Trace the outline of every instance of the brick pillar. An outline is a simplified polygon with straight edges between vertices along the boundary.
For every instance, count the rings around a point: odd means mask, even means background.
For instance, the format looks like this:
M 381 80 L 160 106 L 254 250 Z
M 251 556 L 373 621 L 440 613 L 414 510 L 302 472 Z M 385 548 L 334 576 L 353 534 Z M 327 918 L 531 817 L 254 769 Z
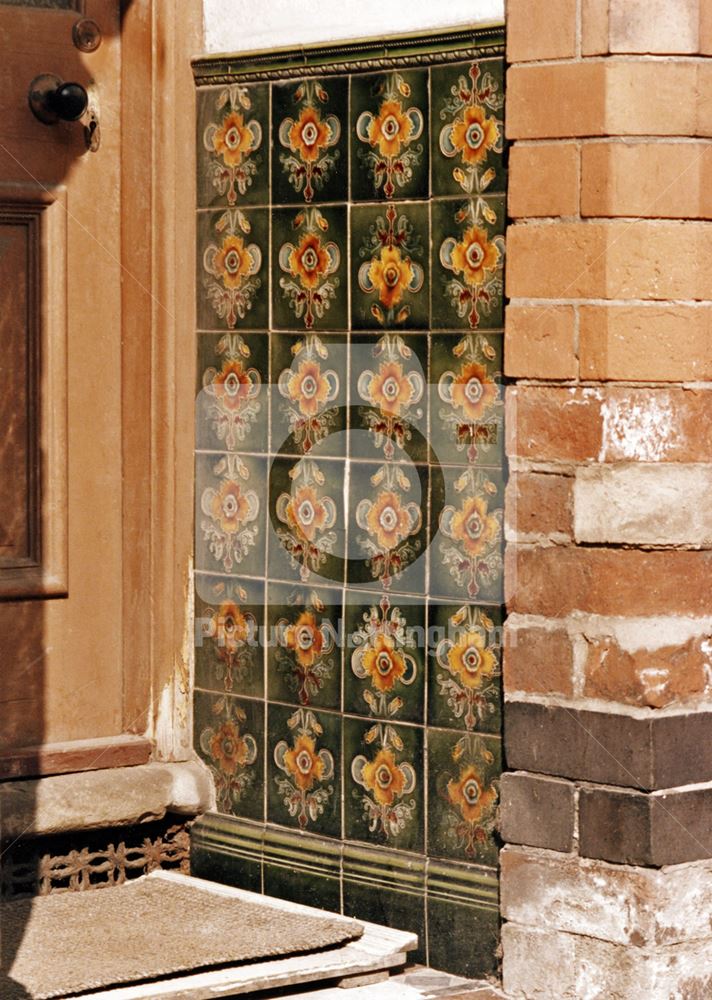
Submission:
M 700 0 L 509 0 L 507 132 L 511 140 L 506 325 L 509 449 L 512 472 L 507 507 L 509 617 L 505 656 L 505 748 L 508 768 L 502 782 L 502 897 L 505 990 L 514 998 L 712 997 L 712 628 L 712 221 L 712 61 L 712 3 Z

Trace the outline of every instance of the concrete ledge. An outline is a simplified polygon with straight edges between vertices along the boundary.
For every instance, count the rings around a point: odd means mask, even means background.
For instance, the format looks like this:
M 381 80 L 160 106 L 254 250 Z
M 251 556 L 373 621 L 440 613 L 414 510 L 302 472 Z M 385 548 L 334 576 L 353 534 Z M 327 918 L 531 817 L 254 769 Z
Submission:
M 0 783 L 0 838 L 4 840 L 115 826 L 131 825 L 160 819 L 170 812 L 186 815 L 195 815 L 210 808 L 213 800 L 213 787 L 208 771 L 200 763 L 192 762 L 152 763 L 144 765 L 59 775 L 36 779 Z

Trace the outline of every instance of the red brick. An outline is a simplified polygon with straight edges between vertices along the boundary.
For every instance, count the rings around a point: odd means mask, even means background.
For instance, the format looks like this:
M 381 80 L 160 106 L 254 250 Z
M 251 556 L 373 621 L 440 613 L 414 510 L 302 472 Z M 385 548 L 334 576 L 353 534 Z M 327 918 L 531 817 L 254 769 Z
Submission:
M 580 378 L 590 380 L 658 381 L 663 382 L 712 380 L 712 308 L 672 304 L 661 306 L 583 306 L 579 311 L 579 342 Z
M 508 376 L 535 379 L 573 379 L 578 375 L 578 363 L 575 347 L 575 309 L 571 306 L 525 306 L 511 305 L 506 308 L 505 331 L 505 371 Z
M 507 432 L 507 451 L 509 455 L 541 461 L 562 460 L 577 462 L 596 459 L 601 449 L 602 437 L 601 404 L 602 392 L 593 390 L 530 386 L 509 387 L 506 398 L 507 410 L 506 424 Z
M 507 527 L 520 534 L 548 535 L 558 533 L 571 535 L 573 530 L 572 496 L 573 482 L 572 478 L 558 475 L 520 472 L 512 475 L 507 486 L 505 511 Z
M 575 54 L 576 42 L 576 0 L 507 0 L 507 60 L 512 63 L 542 59 L 553 59 L 571 57 Z
M 557 142 L 545 142 L 531 145 L 514 144 L 510 150 L 507 204 L 509 215 L 514 218 L 553 216 L 572 216 L 579 212 L 579 149 L 577 143 Z
M 647 551 L 619 549 L 564 547 L 524 547 L 510 544 L 506 553 L 506 579 L 507 603 L 510 611 L 558 618 L 575 611 L 604 615 L 708 614 L 710 605 L 710 580 L 712 576 L 712 552 L 679 550 Z
M 503 659 L 503 672 L 504 688 L 507 693 L 522 692 L 533 693 L 573 695 L 573 651 L 570 639 L 564 629 L 528 627 L 512 628 L 508 623 L 505 627 L 505 637 Z
M 531 139 L 605 135 L 606 91 L 606 69 L 603 63 L 575 63 L 543 66 L 513 66 L 508 70 L 506 132 L 509 139 Z

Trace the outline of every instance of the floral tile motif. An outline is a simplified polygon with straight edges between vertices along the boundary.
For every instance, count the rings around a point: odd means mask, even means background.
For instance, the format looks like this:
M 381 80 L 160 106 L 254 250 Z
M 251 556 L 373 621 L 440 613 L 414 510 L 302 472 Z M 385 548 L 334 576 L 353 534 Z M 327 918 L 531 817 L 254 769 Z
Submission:
M 348 349 L 346 337 L 332 334 L 320 335 L 312 332 L 304 335 L 273 334 L 272 339 L 272 381 L 273 385 L 272 430 L 272 452 L 299 455 L 312 454 L 316 456 L 346 455 L 346 412 Z
M 273 204 L 308 203 L 319 201 L 345 201 L 347 196 L 347 134 L 348 80 L 331 78 L 327 80 L 307 79 L 301 82 L 273 86 L 272 94 L 273 144 Z
M 487 199 L 480 197 L 465 202 L 439 201 L 432 204 L 432 231 L 437 234 L 432 247 L 433 287 L 432 324 L 434 328 L 499 329 L 503 325 L 504 199 L 499 197 Z
M 391 71 L 383 74 L 354 76 L 351 85 L 351 191 L 353 200 L 368 200 L 381 197 L 388 199 L 400 197 L 427 197 L 429 193 L 429 173 L 427 131 L 428 109 L 428 74 L 422 71 L 408 72 Z
M 442 334 L 432 339 L 430 364 L 431 402 L 430 443 L 439 461 L 449 463 L 501 466 L 504 460 L 502 362 L 502 334 L 471 333 Z
M 423 731 L 417 727 L 396 726 L 388 722 L 374 722 L 367 726 L 362 720 L 344 718 L 345 823 L 347 839 L 369 841 L 405 850 L 423 850 Z
M 270 821 L 336 837 L 341 833 L 340 785 L 339 770 L 341 739 L 341 721 L 340 716 L 322 712 L 318 714 L 306 708 L 290 708 L 270 704 L 268 710 L 269 729 L 268 738 L 269 779 L 268 788 L 268 817 Z
M 318 208 L 312 205 L 297 212 L 290 210 L 274 210 L 272 214 L 273 230 L 273 323 L 277 329 L 336 330 L 345 329 L 347 320 L 346 253 L 346 207 Z
M 298 581 L 311 586 L 343 583 L 345 537 L 344 516 L 345 506 L 343 492 L 345 477 L 345 463 L 333 460 L 315 460 L 307 457 L 300 460 L 277 458 L 272 463 L 269 482 L 271 530 L 269 544 L 269 574 L 277 579 Z
M 370 329 L 404 327 L 411 329 L 428 329 L 430 315 L 428 259 L 429 235 L 429 209 L 427 203 L 410 202 L 373 207 L 355 206 L 351 209 L 352 304 L 352 328 L 357 329 Z
M 351 426 L 349 440 L 351 456 L 375 459 L 381 456 L 389 461 L 404 454 L 413 461 L 424 462 L 428 457 L 427 422 L 428 344 L 426 336 L 387 332 L 380 336 L 356 334 L 351 337 Z
M 503 116 L 504 94 L 504 67 L 501 59 L 491 59 L 471 63 L 432 68 L 432 179 L 434 195 L 464 194 L 475 197 L 486 192 L 504 192 L 506 177 L 503 164 L 504 131 Z
M 197 175 L 198 203 L 201 207 L 264 204 L 268 202 L 268 176 L 269 150 L 267 125 L 269 109 L 268 84 L 248 85 L 231 84 L 201 91 L 198 96 L 198 160 Z
M 498 852 L 495 832 L 498 797 L 498 778 L 501 771 L 501 747 L 499 738 L 470 733 L 460 734 L 447 731 L 428 729 L 428 764 L 429 780 L 428 837 L 429 853 L 433 855 L 477 862 L 481 864 L 496 865 Z
M 423 694 L 425 678 L 425 607 L 422 599 L 346 591 L 345 625 L 347 632 L 344 671 L 344 707 L 347 712 L 379 718 L 423 722 Z
M 430 566 L 430 591 L 433 595 L 450 596 L 464 601 L 475 600 L 501 604 L 503 597 L 503 515 L 504 487 L 502 470 L 465 468 L 444 468 L 444 494 L 439 496 L 439 488 L 433 491 L 431 502 L 433 510 L 438 512 L 438 530 L 429 548 Z
M 349 508 L 348 579 L 349 584 L 379 584 L 386 591 L 392 588 L 422 594 L 425 580 L 425 553 L 428 524 L 428 467 L 388 462 L 381 465 L 351 463 Z
M 264 582 L 243 577 L 239 580 L 223 577 L 211 577 L 197 574 L 195 584 L 195 687 L 255 697 L 264 697 L 264 649 L 259 637 L 264 623 Z
M 196 567 L 207 571 L 230 573 L 249 571 L 250 575 L 259 576 L 264 572 L 265 504 L 267 477 L 267 460 L 234 454 L 197 454 L 196 459 Z
M 235 698 L 225 694 L 220 696 L 196 690 L 194 698 L 194 741 L 197 752 L 209 768 L 215 784 L 217 810 L 221 812 L 258 820 L 263 820 L 263 755 L 261 749 L 264 736 L 264 706 L 258 702 Z
M 237 208 L 229 208 L 219 213 L 199 212 L 197 221 L 198 237 L 197 320 L 199 329 L 266 329 L 268 321 L 268 279 L 267 274 L 268 214 L 266 209 L 244 210 Z
M 501 729 L 501 633 L 502 617 L 500 609 L 479 608 L 473 605 L 459 605 L 430 603 L 428 610 L 429 659 L 428 718 L 432 725 L 466 729 L 470 731 L 499 733 Z
M 202 334 L 198 336 L 198 397 L 196 403 L 196 448 L 201 449 L 253 452 L 266 452 L 267 446 L 268 340 L 265 334 L 249 334 L 227 333 L 222 335 Z
M 268 591 L 269 606 L 270 642 L 268 653 L 268 697 L 272 700 L 290 702 L 297 705 L 338 710 L 341 706 L 342 604 L 340 591 L 270 583 Z

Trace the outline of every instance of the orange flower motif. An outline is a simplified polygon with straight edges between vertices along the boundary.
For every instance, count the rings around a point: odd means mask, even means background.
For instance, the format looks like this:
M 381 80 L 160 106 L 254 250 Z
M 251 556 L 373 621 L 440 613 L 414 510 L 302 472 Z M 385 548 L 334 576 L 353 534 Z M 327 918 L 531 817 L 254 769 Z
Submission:
M 499 526 L 496 518 L 488 514 L 488 506 L 486 501 L 479 497 L 473 497 L 465 500 L 460 510 L 454 513 L 452 520 L 452 537 L 461 543 L 468 556 L 475 557 L 483 553 L 488 546 L 497 536 Z
M 252 393 L 253 384 L 239 361 L 235 360 L 226 360 L 221 369 L 216 375 L 212 383 L 215 396 L 222 401 L 228 409 L 237 410 Z
M 328 125 L 321 120 L 318 110 L 311 106 L 305 106 L 298 120 L 294 122 L 288 133 L 289 145 L 293 152 L 298 153 L 302 160 L 307 163 L 314 162 L 320 157 L 322 150 L 328 148 L 331 137 L 331 131 Z
M 312 667 L 320 657 L 324 642 L 322 633 L 317 624 L 315 617 L 311 612 L 305 611 L 299 617 L 296 623 L 287 627 L 284 633 L 284 643 L 287 648 L 294 652 L 300 665 L 306 668 Z
M 452 384 L 451 395 L 453 405 L 463 412 L 467 421 L 473 423 L 481 419 L 497 397 L 497 388 L 484 367 L 475 363 L 471 363 L 463 365 Z
M 380 548 L 386 551 L 392 550 L 409 534 L 411 526 L 409 514 L 402 506 L 400 498 L 394 491 L 385 490 L 380 492 L 367 514 L 366 522 L 370 533 L 374 535 Z
M 395 642 L 391 636 L 377 635 L 374 646 L 364 651 L 362 661 L 364 669 L 368 672 L 375 687 L 382 692 L 391 691 L 397 682 L 404 674 L 406 668 L 404 658 L 395 648 Z
M 382 363 L 377 373 L 370 380 L 368 387 L 370 402 L 379 407 L 383 414 L 394 417 L 399 415 L 403 407 L 407 406 L 413 397 L 413 388 L 404 373 L 400 363 L 393 361 Z
M 473 226 L 464 232 L 462 240 L 453 247 L 451 257 L 453 268 L 463 274 L 465 282 L 471 286 L 477 286 L 483 284 L 486 279 L 486 272 L 494 269 L 499 265 L 500 253 L 495 244 L 489 241 L 485 230 L 477 226 Z
M 474 766 L 470 765 L 461 771 L 458 779 L 451 779 L 447 785 L 447 792 L 450 803 L 458 809 L 465 820 L 472 823 L 480 822 L 491 809 L 497 800 L 497 793 L 491 786 L 483 790 L 481 777 Z
M 243 116 L 235 110 L 224 117 L 221 127 L 215 131 L 213 138 L 213 145 L 216 153 L 221 156 L 225 164 L 230 167 L 235 167 L 239 165 L 244 155 L 250 151 L 254 138 L 250 130 L 245 127 Z
M 454 123 L 451 130 L 451 139 L 453 147 L 460 152 L 464 162 L 468 164 L 478 164 L 485 159 L 488 151 L 496 145 L 500 135 L 498 123 L 493 119 L 486 116 L 483 107 L 470 105 L 464 111 L 463 120 L 459 120 Z
M 303 486 L 290 499 L 286 508 L 287 519 L 291 526 L 310 542 L 314 539 L 317 532 L 323 528 L 327 520 L 327 511 L 325 506 L 318 498 L 315 490 L 308 486 Z
M 319 364 L 313 360 L 304 360 L 299 365 L 297 371 L 292 374 L 287 382 L 287 392 L 290 399 L 297 404 L 299 411 L 306 417 L 314 417 L 328 399 L 330 391 L 329 382 L 323 375 Z
M 210 753 L 220 769 L 227 774 L 235 774 L 239 766 L 247 762 L 249 755 L 249 749 L 244 739 L 240 736 L 239 729 L 233 722 L 228 721 L 223 723 L 213 736 L 210 743 Z
M 229 653 L 234 653 L 240 645 L 244 644 L 248 638 L 248 627 L 246 619 L 238 607 L 232 602 L 225 602 L 220 605 L 215 621 L 216 627 L 216 636 L 219 648 Z
M 241 238 L 234 235 L 228 235 L 223 239 L 222 246 L 214 256 L 214 271 L 220 277 L 227 288 L 238 288 L 242 283 L 245 277 L 249 275 L 252 268 L 252 260 Z
M 480 688 L 486 680 L 490 678 L 495 670 L 497 661 L 494 653 L 486 647 L 485 638 L 478 629 L 472 629 L 463 633 L 458 640 L 450 649 L 447 655 L 451 671 L 458 676 L 465 687 L 472 689 Z
M 386 308 L 390 308 L 400 302 L 404 293 L 411 285 L 414 279 L 414 271 L 409 259 L 401 257 L 400 251 L 393 247 L 384 247 L 381 252 L 380 258 L 374 258 L 368 270 L 368 278 L 373 288 L 377 290 L 379 295 L 379 300 Z
M 316 288 L 329 273 L 331 259 L 316 233 L 306 233 L 302 238 L 298 246 L 293 249 L 288 258 L 288 266 L 292 275 L 298 279 L 304 288 L 312 290 Z
M 309 736 L 302 734 L 295 741 L 293 748 L 284 753 L 284 764 L 301 790 L 306 791 L 313 786 L 315 782 L 321 780 L 324 770 L 324 763 L 315 750 L 315 741 Z
M 228 534 L 233 534 L 240 530 L 243 522 L 250 511 L 250 504 L 242 492 L 239 484 L 230 480 L 223 480 L 218 491 L 216 491 L 212 499 L 211 512 L 214 520 L 218 522 L 222 531 Z
M 372 792 L 375 799 L 380 805 L 389 806 L 393 804 L 394 800 L 402 794 L 405 783 L 405 778 L 401 769 L 397 766 L 394 755 L 391 751 L 383 749 L 379 751 L 374 760 L 365 764 L 362 772 L 364 785 Z
M 402 145 L 408 142 L 413 132 L 413 124 L 410 118 L 404 112 L 400 101 L 393 99 L 383 101 L 378 116 L 373 119 L 368 128 L 367 135 L 372 146 L 377 146 L 382 156 L 391 157 L 398 156 Z

